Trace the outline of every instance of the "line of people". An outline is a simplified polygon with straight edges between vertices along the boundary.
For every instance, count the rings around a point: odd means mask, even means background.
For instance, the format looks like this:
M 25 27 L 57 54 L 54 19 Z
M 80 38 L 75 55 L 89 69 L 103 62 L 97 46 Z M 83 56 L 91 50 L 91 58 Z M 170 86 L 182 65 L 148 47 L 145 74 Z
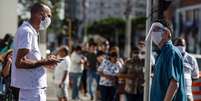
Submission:
M 142 101 L 143 99 L 144 72 L 145 50 L 145 46 L 143 41 L 139 42 L 138 46 L 132 49 L 131 58 L 124 60 L 119 55 L 119 51 L 118 47 L 108 47 L 108 40 L 100 45 L 98 45 L 94 42 L 88 42 L 88 48 L 79 46 L 75 47 L 71 53 L 67 46 L 59 48 L 55 54 L 57 58 L 64 59 L 54 68 L 54 80 L 56 85 L 57 91 L 57 96 L 60 101 L 70 99 L 77 101 L 80 100 L 79 92 L 82 90 L 84 95 L 90 95 L 90 100 L 113 101 L 121 101 L 125 100 L 122 95 L 126 95 L 127 100 L 132 101 L 134 98 L 137 101 Z M 68 93 L 67 88 L 71 89 L 71 97 Z

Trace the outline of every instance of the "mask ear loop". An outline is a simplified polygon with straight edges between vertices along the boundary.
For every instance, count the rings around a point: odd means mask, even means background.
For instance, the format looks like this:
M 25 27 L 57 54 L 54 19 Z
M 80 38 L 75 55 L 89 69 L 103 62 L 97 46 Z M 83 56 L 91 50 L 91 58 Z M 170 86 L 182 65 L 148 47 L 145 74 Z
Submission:
M 45 20 L 45 16 L 43 16 L 43 12 L 41 12 L 40 16 L 41 14 L 41 21 Z
M 44 21 L 45 19 L 45 17 L 41 15 L 42 17 L 41 16 L 41 21 Z

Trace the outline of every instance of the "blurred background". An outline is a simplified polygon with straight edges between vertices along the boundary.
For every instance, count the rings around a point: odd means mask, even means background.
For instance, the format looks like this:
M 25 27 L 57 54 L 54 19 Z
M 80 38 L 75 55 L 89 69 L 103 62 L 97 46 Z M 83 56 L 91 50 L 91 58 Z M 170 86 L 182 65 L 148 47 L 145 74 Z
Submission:
M 137 45 L 139 41 L 144 41 L 146 34 L 146 22 L 149 18 L 151 22 L 157 19 L 162 18 L 166 19 L 172 25 L 173 31 L 173 41 L 176 37 L 183 36 L 187 43 L 187 51 L 195 55 L 198 59 L 198 63 L 201 64 L 201 56 L 198 54 L 201 54 L 201 0 L 135 0 L 0 0 L 0 48 L 1 48 L 0 55 L 8 49 L 12 47 L 12 41 L 17 29 L 22 23 L 30 18 L 30 8 L 34 3 L 39 2 L 43 2 L 47 4 L 51 7 L 53 16 L 51 25 L 48 29 L 44 31 L 40 31 L 39 38 L 39 44 L 43 57 L 50 53 L 55 51 L 59 47 L 63 45 L 67 45 L 71 47 L 82 44 L 83 45 L 93 39 L 98 45 L 104 42 L 108 41 L 110 46 L 119 46 L 120 57 L 128 57 L 132 47 Z M 152 6 L 148 9 L 146 9 L 147 5 L 147 2 L 150 2 Z M 49 80 L 50 87 L 52 82 L 51 76 L 48 76 Z M 53 91 L 55 89 L 49 88 L 49 92 Z M 152 13 L 147 15 L 147 10 Z M 5 49 L 1 47 L 7 46 L 9 46 Z M 48 97 L 51 99 L 52 95 Z
M 41 47 L 47 47 L 48 50 L 53 51 L 58 47 L 64 44 L 70 45 L 71 44 L 77 44 L 88 41 L 90 38 L 99 39 L 96 41 L 109 40 L 111 45 L 116 45 L 122 47 L 120 51 L 122 56 L 127 39 L 126 34 L 128 20 L 131 24 L 130 29 L 131 47 L 135 45 L 140 40 L 144 40 L 145 36 L 146 14 L 146 0 L 81 0 L 1 0 L 0 3 L 0 23 L 0 38 L 4 38 L 5 34 L 9 33 L 14 36 L 17 28 L 23 21 L 28 20 L 30 16 L 29 9 L 32 4 L 38 2 L 43 2 L 49 5 L 52 9 L 53 16 L 52 21 L 50 28 L 46 31 L 40 34 L 40 43 Z M 163 16 L 171 23 L 174 30 L 173 38 L 179 36 L 183 36 L 187 41 L 187 50 L 188 52 L 200 54 L 201 52 L 200 48 L 201 46 L 201 29 L 199 28 L 201 25 L 201 0 L 152 0 L 152 12 L 150 16 L 153 15 L 152 20 L 157 19 L 153 17 L 159 13 L 159 15 L 163 15 L 160 11 L 165 11 Z M 168 7 L 164 10 L 158 9 L 166 7 Z M 161 1 L 165 1 L 165 3 L 160 3 Z

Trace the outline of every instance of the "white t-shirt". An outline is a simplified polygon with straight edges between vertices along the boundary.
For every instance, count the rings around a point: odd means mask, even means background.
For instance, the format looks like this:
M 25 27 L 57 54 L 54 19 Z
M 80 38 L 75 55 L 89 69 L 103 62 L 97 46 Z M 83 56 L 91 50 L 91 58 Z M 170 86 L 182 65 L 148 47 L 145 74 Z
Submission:
M 46 72 L 45 68 L 41 66 L 36 68 L 30 69 L 20 69 L 16 68 L 15 63 L 18 50 L 23 48 L 28 49 L 29 49 L 29 53 L 25 57 L 29 59 L 35 61 L 41 60 L 42 57 L 38 46 L 38 34 L 36 31 L 29 22 L 24 22 L 18 29 L 15 36 L 14 41 L 14 46 L 13 59 L 11 75 L 11 85 L 22 89 L 31 89 L 42 88 L 47 87 L 47 79 Z
M 69 69 L 67 70 L 71 73 L 82 73 L 84 69 L 84 65 L 82 64 L 80 64 L 80 62 L 82 59 L 82 55 L 78 54 L 75 52 L 73 52 L 71 56 L 71 65 Z
M 55 84 L 60 84 L 61 83 L 65 72 L 67 72 L 69 67 L 70 67 L 71 63 L 70 57 L 68 56 L 67 56 L 63 58 L 64 60 L 59 63 L 55 68 L 54 73 L 54 80 Z M 64 82 L 65 83 L 67 83 L 67 77 Z

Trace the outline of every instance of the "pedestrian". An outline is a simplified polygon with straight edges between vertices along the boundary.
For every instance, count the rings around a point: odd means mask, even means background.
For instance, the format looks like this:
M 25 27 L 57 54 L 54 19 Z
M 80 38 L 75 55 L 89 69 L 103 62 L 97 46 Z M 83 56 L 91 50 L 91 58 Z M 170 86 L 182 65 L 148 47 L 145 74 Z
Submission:
M 98 48 L 99 52 L 100 51 L 106 52 L 105 53 L 107 56 L 109 54 L 110 44 L 108 40 L 106 40 L 100 44 Z
M 43 30 L 47 28 L 50 25 L 51 21 L 51 12 L 50 8 L 46 5 L 42 3 L 35 3 L 31 8 L 31 18 L 27 21 L 24 22 L 18 29 L 15 36 L 14 41 L 13 61 L 12 65 L 11 80 L 11 86 L 15 87 L 20 88 L 19 97 L 19 101 L 46 101 L 46 93 L 47 81 L 46 68 L 50 69 L 60 61 L 56 59 L 55 60 L 54 56 L 48 57 L 50 58 L 44 59 L 42 58 L 40 50 L 39 51 L 38 40 L 39 30 Z
M 134 47 L 132 50 L 131 54 L 131 58 L 127 61 L 126 62 L 124 66 L 122 71 L 121 72 L 118 76 L 120 78 L 124 80 L 125 80 L 125 85 L 124 90 L 126 94 L 127 101 L 143 101 L 143 92 L 144 76 L 143 68 L 144 66 L 144 59 L 141 58 L 140 55 L 141 57 L 141 52 L 142 50 L 138 47 Z
M 109 53 L 109 59 L 102 59 L 103 58 L 103 55 L 101 55 L 97 57 L 99 61 L 102 60 L 102 62 L 100 66 L 98 67 L 98 71 L 97 69 L 99 76 L 100 74 L 100 79 L 99 83 L 101 96 L 101 101 L 114 101 L 115 93 L 116 91 L 115 90 L 117 82 L 117 77 L 116 77 L 120 70 L 121 62 L 120 64 L 117 60 L 117 53 L 113 52 L 114 53 Z M 100 59 L 98 58 L 102 58 Z
M 119 78 L 118 81 L 117 85 L 116 86 L 115 99 L 114 97 L 115 101 L 124 101 L 125 97 L 124 93 L 123 95 L 124 81 Z M 110 47 L 109 51 L 110 53 L 114 52 L 117 53 L 117 62 L 118 62 L 120 66 L 118 67 L 120 67 L 119 70 L 122 71 L 124 63 L 124 60 L 121 58 L 119 52 L 120 54 L 119 49 L 119 47 L 117 46 L 113 46 L 111 47 Z
M 140 58 L 145 60 L 146 55 L 146 51 L 145 42 L 143 41 L 139 41 L 137 45 L 137 47 L 141 48 L 140 49 L 140 53 L 139 56 Z M 155 63 L 155 59 L 152 53 L 151 56 L 151 65 L 153 66 Z
M 179 37 L 178 39 L 177 37 L 174 43 L 174 44 L 180 51 L 183 57 L 184 61 L 184 73 L 185 85 L 186 83 L 185 87 L 187 99 L 187 101 L 195 101 L 193 100 L 192 89 L 192 80 L 199 79 L 199 69 L 198 64 L 195 58 L 196 57 L 194 57 L 187 52 L 186 51 L 186 43 L 184 39 L 184 38 Z
M 97 87 L 96 89 L 95 87 L 93 91 L 93 87 L 94 83 L 93 80 L 95 80 L 97 85 L 98 85 L 99 81 L 99 76 L 97 74 L 97 69 L 96 65 L 97 65 L 96 57 L 97 51 L 97 47 L 96 43 L 92 42 L 94 43 L 89 43 L 89 50 L 86 55 L 88 61 L 86 62 L 88 62 L 87 71 L 87 84 L 88 92 L 90 95 L 92 101 L 94 98 L 94 94 L 96 94 Z
M 173 45 L 171 39 L 172 31 L 168 23 L 164 20 L 156 20 L 152 25 L 149 31 L 150 36 L 151 35 L 153 43 L 159 48 L 160 52 L 156 60 L 154 75 L 152 82 L 151 91 L 150 101 L 186 101 L 185 87 L 184 76 L 184 72 L 183 61 L 182 56 L 178 49 L 174 46 Z
M 71 55 L 71 65 L 68 71 L 69 71 L 69 79 L 71 80 L 72 86 L 72 100 L 78 101 L 79 100 L 80 100 L 79 94 L 79 90 L 82 74 L 84 69 L 84 65 L 86 61 L 86 60 L 82 54 L 82 48 L 79 46 L 77 46 L 74 50 L 72 54 Z
M 69 53 L 69 48 L 67 46 L 63 46 L 58 50 L 57 57 L 58 59 L 62 59 L 62 61 L 55 67 L 54 74 L 54 81 L 56 85 L 56 89 L 58 100 L 59 101 L 67 101 L 67 82 L 68 68 L 70 68 L 71 62 L 69 54 L 70 52 Z
M 5 96 L 9 98 L 7 99 L 11 99 L 15 101 L 18 101 L 19 97 L 19 88 L 13 87 L 9 84 L 11 84 L 11 72 L 12 60 L 12 56 L 13 50 L 8 50 L 8 51 L 5 55 L 2 67 L 2 73 L 1 73 L 3 77 L 3 81 L 5 85 L 6 90 L 5 94 L 6 92 Z

